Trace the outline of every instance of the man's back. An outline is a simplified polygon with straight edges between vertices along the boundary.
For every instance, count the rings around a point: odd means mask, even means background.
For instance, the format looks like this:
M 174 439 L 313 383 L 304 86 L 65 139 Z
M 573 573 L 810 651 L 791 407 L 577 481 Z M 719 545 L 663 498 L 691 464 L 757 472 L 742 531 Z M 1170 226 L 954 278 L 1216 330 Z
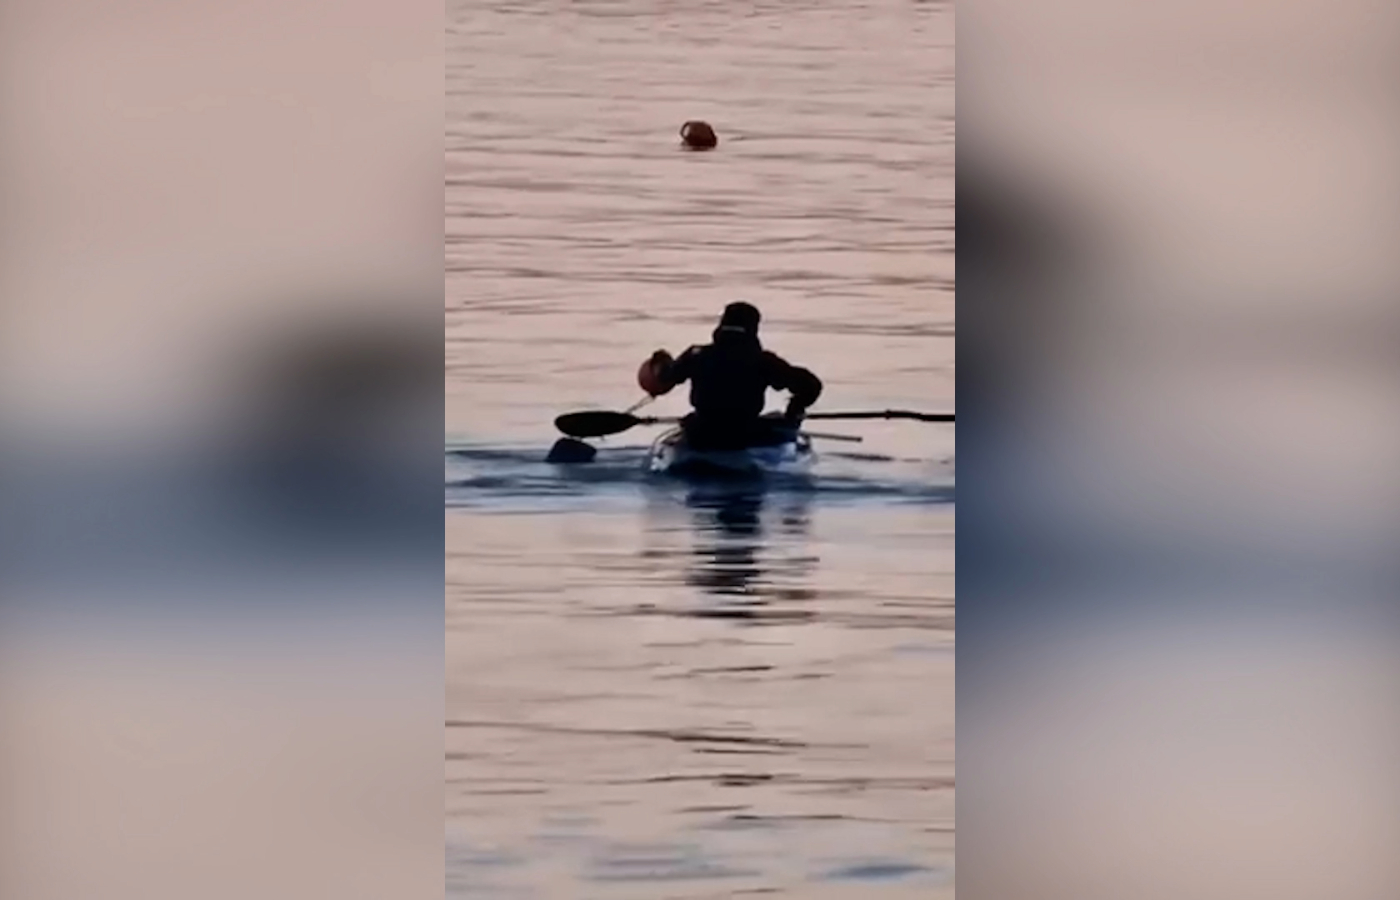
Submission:
M 775 354 L 763 349 L 756 338 L 738 334 L 720 334 L 714 343 L 690 348 L 677 359 L 671 375 L 678 383 L 691 382 L 690 401 L 698 417 L 715 420 L 746 420 L 758 418 L 764 410 L 767 389 L 790 390 L 796 382 L 805 380 L 799 372 L 804 373 L 814 381 L 815 377 L 790 365 Z
M 640 380 L 644 389 L 654 395 L 662 394 L 687 381 L 691 383 L 690 400 L 694 410 L 686 427 L 713 433 L 747 434 L 753 431 L 764 409 L 767 389 L 791 391 L 787 415 L 794 423 L 822 392 L 822 382 L 809 370 L 794 366 L 762 347 L 757 335 L 758 311 L 747 304 L 735 303 L 727 308 L 711 344 L 691 347 L 674 360 L 660 350 L 643 367 Z

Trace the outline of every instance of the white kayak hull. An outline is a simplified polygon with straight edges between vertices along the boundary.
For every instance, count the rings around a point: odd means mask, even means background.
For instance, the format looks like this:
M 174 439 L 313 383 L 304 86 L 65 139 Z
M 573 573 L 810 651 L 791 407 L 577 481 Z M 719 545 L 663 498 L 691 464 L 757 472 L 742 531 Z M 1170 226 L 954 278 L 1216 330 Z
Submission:
M 802 475 L 807 473 L 816 461 L 809 437 L 798 433 L 793 440 L 769 446 L 758 446 L 735 450 L 698 450 L 688 445 L 683 432 L 678 429 L 661 436 L 652 447 L 648 457 L 648 468 L 652 473 L 696 477 L 753 477 Z

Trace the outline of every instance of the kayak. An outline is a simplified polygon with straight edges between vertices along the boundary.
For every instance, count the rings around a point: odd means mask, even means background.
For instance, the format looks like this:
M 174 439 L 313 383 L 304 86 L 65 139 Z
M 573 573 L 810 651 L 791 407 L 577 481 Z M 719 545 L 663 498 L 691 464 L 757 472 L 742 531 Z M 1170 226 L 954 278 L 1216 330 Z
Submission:
M 741 477 L 792 476 L 805 474 L 816 460 L 810 439 L 806 434 L 794 433 L 790 439 L 774 444 L 731 450 L 698 449 L 689 445 L 683 430 L 678 428 L 667 432 L 657 439 L 648 454 L 647 467 L 653 473 L 684 477 Z

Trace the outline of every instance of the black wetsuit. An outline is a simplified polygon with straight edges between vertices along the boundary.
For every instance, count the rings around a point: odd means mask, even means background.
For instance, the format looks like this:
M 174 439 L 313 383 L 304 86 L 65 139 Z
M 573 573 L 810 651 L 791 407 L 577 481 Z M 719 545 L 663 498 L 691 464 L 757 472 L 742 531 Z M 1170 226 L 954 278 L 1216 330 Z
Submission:
M 689 348 L 664 371 L 667 390 L 687 381 L 691 382 L 690 401 L 694 411 L 683 421 L 689 441 L 698 448 L 727 449 L 775 443 L 791 433 L 795 419 L 821 395 L 822 383 L 810 370 L 792 365 L 762 346 L 756 335 L 735 329 L 722 328 L 715 331 L 713 343 Z M 762 417 L 768 388 L 791 392 L 785 420 Z

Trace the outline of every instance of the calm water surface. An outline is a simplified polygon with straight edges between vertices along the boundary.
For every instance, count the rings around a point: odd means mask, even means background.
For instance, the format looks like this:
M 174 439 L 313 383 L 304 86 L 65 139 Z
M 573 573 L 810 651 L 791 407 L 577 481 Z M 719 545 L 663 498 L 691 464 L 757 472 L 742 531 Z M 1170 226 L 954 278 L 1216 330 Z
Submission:
M 705 341 L 724 302 L 747 298 L 765 311 L 764 341 L 827 381 L 822 407 L 953 409 L 953 20 L 951 6 L 917 2 L 495 2 L 450 2 L 447 135 L 446 822 L 448 896 L 517 898 L 950 897 L 953 892 L 953 622 L 954 435 L 950 426 L 895 423 L 826 424 L 865 443 L 822 443 L 815 479 L 757 490 L 681 485 L 639 474 L 650 433 L 640 429 L 604 443 L 598 462 L 573 470 L 543 464 L 554 415 L 576 407 L 626 407 L 636 400 L 635 367 L 652 349 Z M 677 128 L 689 117 L 713 122 L 722 144 L 710 154 L 677 150 Z M 651 407 L 661 415 L 684 411 L 679 395 Z

